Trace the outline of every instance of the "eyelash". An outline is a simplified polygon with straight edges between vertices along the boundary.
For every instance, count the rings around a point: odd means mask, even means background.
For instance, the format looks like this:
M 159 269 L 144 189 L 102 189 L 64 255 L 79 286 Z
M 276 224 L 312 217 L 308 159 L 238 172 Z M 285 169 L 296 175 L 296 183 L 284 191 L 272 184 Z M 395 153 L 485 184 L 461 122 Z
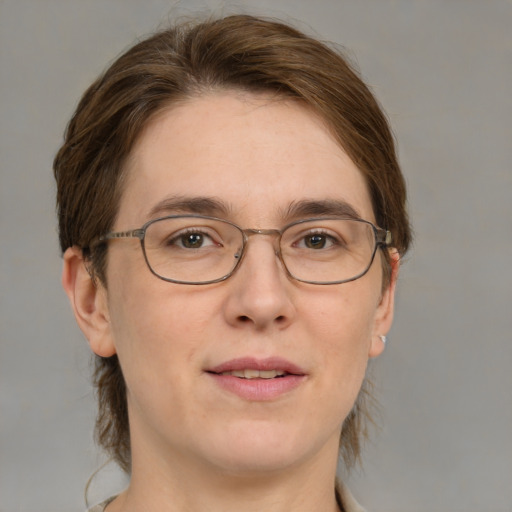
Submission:
M 302 243 L 305 243 L 306 239 L 311 238 L 316 236 L 324 238 L 326 244 L 330 242 L 329 247 L 336 246 L 344 245 L 342 240 L 338 237 L 331 234 L 325 230 L 313 230 L 300 235 L 297 242 L 293 245 L 297 246 Z M 326 247 L 320 247 L 323 249 Z
M 184 248 L 182 242 L 187 235 L 198 235 L 205 239 L 209 239 L 213 245 L 221 245 L 213 239 L 215 238 L 203 229 L 199 228 L 188 228 L 183 231 L 177 233 L 173 233 L 170 237 L 167 238 L 166 244 L 170 246 L 174 245 Z M 201 243 L 201 248 L 203 245 Z

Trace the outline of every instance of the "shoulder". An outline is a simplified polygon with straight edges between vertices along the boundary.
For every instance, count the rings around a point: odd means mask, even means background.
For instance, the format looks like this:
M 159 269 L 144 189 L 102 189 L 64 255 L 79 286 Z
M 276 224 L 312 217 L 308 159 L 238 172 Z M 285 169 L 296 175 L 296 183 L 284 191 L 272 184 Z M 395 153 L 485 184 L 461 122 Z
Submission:
M 355 499 L 350 491 L 342 482 L 338 482 L 337 489 L 339 493 L 345 512 L 367 512 Z
M 104 512 L 107 505 L 112 502 L 115 498 L 115 496 L 114 496 L 110 498 L 101 503 L 96 505 L 91 508 L 89 508 L 87 512 Z

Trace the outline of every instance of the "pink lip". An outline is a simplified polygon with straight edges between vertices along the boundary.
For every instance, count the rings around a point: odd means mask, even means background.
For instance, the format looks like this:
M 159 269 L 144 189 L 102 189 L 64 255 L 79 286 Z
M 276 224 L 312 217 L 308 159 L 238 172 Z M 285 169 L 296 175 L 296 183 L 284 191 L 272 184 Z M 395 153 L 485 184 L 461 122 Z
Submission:
M 208 370 L 207 373 L 219 387 L 236 395 L 243 399 L 251 401 L 267 401 L 275 399 L 291 391 L 297 387 L 306 379 L 306 375 L 305 371 L 296 365 L 282 358 L 275 358 L 257 359 L 250 357 L 244 357 L 225 362 Z M 284 376 L 268 379 L 259 378 L 249 379 L 245 379 L 230 375 L 222 375 L 223 372 L 235 371 L 244 369 L 263 370 L 279 370 L 285 372 Z
M 287 360 L 279 357 L 272 357 L 263 359 L 259 359 L 251 357 L 243 357 L 227 361 L 207 370 L 208 371 L 214 373 L 219 373 L 238 370 L 251 369 L 263 371 L 268 370 L 280 370 L 290 374 L 303 376 L 307 373 L 303 369 Z

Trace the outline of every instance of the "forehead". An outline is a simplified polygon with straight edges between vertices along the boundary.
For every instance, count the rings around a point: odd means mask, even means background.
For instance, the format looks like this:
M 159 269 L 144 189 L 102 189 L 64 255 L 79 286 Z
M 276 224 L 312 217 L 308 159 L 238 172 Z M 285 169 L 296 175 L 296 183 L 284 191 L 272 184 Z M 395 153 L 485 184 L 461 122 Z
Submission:
M 126 179 L 119 210 L 117 226 L 135 225 L 165 213 L 166 208 L 172 213 L 186 209 L 190 199 L 210 199 L 222 206 L 224 215 L 238 222 L 249 222 L 268 227 L 287 219 L 281 219 L 294 204 L 302 202 L 343 202 L 349 205 L 363 218 L 374 220 L 367 188 L 362 174 L 334 138 L 321 119 L 298 102 L 244 93 L 221 92 L 190 99 L 158 114 L 148 125 L 138 140 L 130 156 L 126 171 Z

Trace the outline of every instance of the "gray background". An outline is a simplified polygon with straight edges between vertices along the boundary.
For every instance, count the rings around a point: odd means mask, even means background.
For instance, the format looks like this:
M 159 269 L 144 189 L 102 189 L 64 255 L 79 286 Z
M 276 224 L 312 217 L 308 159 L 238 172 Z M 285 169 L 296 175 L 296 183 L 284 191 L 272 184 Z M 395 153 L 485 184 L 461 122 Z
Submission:
M 353 474 L 350 484 L 361 501 L 373 512 L 512 512 L 512 269 L 512 2 L 504 0 L 329 0 L 202 1 L 172 2 L 161 0 L 4 0 L 0 2 L 0 288 L 1 292 L 0 399 L 0 510 L 4 512 L 83 511 L 83 489 L 88 476 L 103 462 L 91 440 L 95 406 L 89 383 L 89 354 L 60 286 L 60 261 L 55 228 L 52 159 L 79 95 L 110 60 L 134 41 L 174 16 L 214 7 L 218 13 L 244 10 L 280 17 L 311 33 L 344 45 L 386 108 L 398 138 L 401 159 L 410 190 L 410 208 L 417 240 L 401 274 L 397 315 L 387 352 L 373 365 L 382 410 L 381 429 L 366 448 L 364 469 Z M 123 485 L 114 469 L 108 467 L 94 479 L 90 494 L 91 501 L 102 499 Z

